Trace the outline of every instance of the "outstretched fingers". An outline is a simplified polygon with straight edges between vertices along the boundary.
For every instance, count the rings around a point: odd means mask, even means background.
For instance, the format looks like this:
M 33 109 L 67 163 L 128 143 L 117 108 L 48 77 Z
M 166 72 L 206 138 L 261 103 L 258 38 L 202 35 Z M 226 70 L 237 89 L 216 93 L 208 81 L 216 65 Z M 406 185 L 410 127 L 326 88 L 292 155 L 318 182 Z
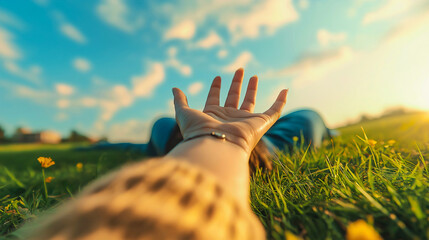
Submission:
M 254 76 L 250 78 L 246 93 L 244 100 L 240 108 L 241 110 L 245 110 L 251 112 L 253 112 L 255 107 L 256 98 L 258 83 L 258 77 L 256 76 Z
M 173 91 L 174 99 L 174 103 L 176 114 L 180 108 L 181 109 L 189 107 L 188 104 L 188 102 L 185 94 L 178 88 L 173 88 L 172 91 Z
M 269 116 L 273 119 L 274 119 L 274 122 L 279 118 L 283 108 L 286 102 L 287 95 L 288 91 L 288 89 L 283 89 L 279 94 L 276 100 L 272 106 L 266 111 L 263 113 Z
M 242 82 L 243 80 L 244 70 L 241 68 L 236 71 L 232 81 L 231 86 L 229 90 L 227 98 L 225 102 L 225 107 L 227 107 L 238 108 L 240 95 Z
M 211 105 L 219 106 L 220 98 L 221 79 L 218 75 L 217 77 L 215 77 L 210 88 L 205 107 L 206 108 Z

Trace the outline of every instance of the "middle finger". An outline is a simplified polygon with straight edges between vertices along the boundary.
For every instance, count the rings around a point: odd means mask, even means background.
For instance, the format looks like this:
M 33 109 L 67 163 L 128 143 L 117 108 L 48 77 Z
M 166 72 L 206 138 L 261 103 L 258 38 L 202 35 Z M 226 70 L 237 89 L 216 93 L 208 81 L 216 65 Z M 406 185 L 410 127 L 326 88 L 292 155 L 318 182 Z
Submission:
M 227 98 L 225 102 L 225 107 L 229 107 L 238 108 L 240 95 L 242 82 L 243 80 L 244 70 L 241 68 L 236 71 L 232 82 L 228 94 Z

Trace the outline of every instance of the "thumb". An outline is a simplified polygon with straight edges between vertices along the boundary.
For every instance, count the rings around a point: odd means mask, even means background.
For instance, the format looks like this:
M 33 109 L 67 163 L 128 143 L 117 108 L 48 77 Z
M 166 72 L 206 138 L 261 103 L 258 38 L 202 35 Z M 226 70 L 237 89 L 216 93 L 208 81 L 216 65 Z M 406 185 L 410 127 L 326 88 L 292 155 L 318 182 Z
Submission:
M 188 105 L 188 104 L 186 96 L 179 88 L 174 88 L 172 89 L 174 97 L 174 103 L 176 113 L 179 109 L 190 107 Z

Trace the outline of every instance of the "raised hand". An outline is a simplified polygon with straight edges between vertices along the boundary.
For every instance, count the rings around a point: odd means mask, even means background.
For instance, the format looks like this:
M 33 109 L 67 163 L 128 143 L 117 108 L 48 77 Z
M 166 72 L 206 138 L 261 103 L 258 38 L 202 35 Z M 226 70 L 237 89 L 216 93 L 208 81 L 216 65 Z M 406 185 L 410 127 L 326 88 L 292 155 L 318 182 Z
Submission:
M 205 107 L 203 112 L 189 108 L 185 94 L 179 88 L 173 88 L 174 100 L 176 116 L 176 120 L 185 141 L 194 137 L 206 134 L 208 135 L 213 131 L 226 135 L 226 140 L 239 146 L 249 153 L 251 152 L 264 133 L 277 121 L 286 102 L 287 90 L 285 89 L 280 92 L 275 102 L 268 110 L 263 113 L 253 113 L 255 105 L 258 81 L 257 75 L 250 78 L 245 97 L 240 109 L 238 109 L 240 95 L 243 78 L 244 70 L 240 68 L 235 73 L 224 107 L 220 106 L 219 99 L 221 83 L 221 79 L 219 76 L 214 79 L 210 88 Z

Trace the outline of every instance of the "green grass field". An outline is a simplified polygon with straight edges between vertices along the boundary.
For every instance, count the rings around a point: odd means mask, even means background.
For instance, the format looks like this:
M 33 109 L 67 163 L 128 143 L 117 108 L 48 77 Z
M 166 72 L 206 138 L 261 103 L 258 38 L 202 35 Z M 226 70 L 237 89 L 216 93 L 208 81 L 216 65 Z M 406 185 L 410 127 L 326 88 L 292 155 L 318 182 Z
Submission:
M 271 239 L 284 239 L 287 234 L 292 233 L 305 239 L 345 239 L 348 224 L 359 219 L 366 220 L 384 239 L 429 239 L 429 161 L 429 113 L 415 113 L 376 120 L 340 129 L 342 135 L 331 142 L 326 142 L 324 147 L 316 151 L 297 150 L 292 154 L 280 153 L 274 160 L 275 169 L 269 173 L 257 172 L 251 180 L 251 204 L 255 212 L 259 216 Z M 34 218 L 42 212 L 75 195 L 88 183 L 109 171 L 129 162 L 135 161 L 143 157 L 135 153 L 110 151 L 73 151 L 74 145 L 0 145 L 0 234 L 4 236 L 18 228 L 26 221 Z M 45 199 L 41 168 L 36 159 L 41 156 L 50 157 L 57 163 L 44 171 L 47 177 L 55 177 L 47 186 L 49 197 Z M 75 167 L 78 163 L 82 163 L 82 168 Z M 366 137 L 361 128 L 365 129 Z

